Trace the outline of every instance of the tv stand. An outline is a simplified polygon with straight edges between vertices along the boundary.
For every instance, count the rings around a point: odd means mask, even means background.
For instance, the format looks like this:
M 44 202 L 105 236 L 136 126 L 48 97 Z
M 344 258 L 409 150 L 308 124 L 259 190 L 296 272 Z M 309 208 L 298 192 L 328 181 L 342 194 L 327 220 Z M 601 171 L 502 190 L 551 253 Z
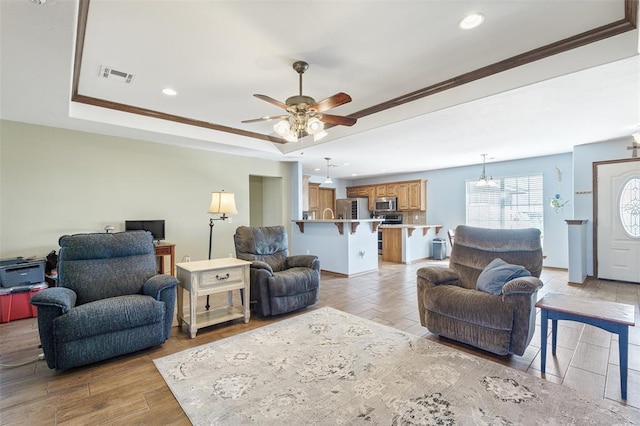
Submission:
M 175 244 L 157 241 L 154 245 L 156 257 L 158 258 L 158 270 L 160 274 L 165 274 L 164 261 L 164 256 L 170 256 L 170 273 L 172 276 L 176 276 L 175 265 Z

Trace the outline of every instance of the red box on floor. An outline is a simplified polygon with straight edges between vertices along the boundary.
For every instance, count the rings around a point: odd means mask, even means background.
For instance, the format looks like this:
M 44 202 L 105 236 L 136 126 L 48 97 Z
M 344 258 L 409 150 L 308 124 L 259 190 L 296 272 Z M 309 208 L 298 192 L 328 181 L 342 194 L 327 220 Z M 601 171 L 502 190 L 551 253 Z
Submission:
M 5 323 L 12 320 L 36 317 L 37 315 L 37 308 L 30 304 L 30 300 L 33 295 L 46 287 L 46 284 L 43 288 L 41 285 L 35 288 L 31 288 L 27 291 L 15 292 L 0 294 L 0 323 Z

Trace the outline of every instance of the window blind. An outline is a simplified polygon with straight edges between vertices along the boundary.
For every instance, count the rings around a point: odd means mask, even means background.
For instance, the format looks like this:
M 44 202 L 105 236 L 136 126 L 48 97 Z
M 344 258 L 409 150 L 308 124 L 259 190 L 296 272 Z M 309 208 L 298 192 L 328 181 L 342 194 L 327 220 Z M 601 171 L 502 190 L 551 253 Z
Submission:
M 543 174 L 497 178 L 493 180 L 493 185 L 477 186 L 477 180 L 466 180 L 466 224 L 472 226 L 499 229 L 519 229 L 533 227 L 543 232 Z

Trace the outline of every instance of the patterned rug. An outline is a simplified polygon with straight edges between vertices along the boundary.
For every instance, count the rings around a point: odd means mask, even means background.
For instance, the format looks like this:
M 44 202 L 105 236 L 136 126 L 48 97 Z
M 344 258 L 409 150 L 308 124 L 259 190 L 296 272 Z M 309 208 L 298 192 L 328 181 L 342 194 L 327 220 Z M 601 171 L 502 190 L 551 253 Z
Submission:
M 484 425 L 624 425 L 640 423 L 638 410 L 604 400 L 597 400 L 551 382 L 383 325 L 329 308 L 324 308 L 228 338 L 157 359 L 155 364 L 191 422 L 196 425 L 241 425 L 245 424 L 272 425 Z

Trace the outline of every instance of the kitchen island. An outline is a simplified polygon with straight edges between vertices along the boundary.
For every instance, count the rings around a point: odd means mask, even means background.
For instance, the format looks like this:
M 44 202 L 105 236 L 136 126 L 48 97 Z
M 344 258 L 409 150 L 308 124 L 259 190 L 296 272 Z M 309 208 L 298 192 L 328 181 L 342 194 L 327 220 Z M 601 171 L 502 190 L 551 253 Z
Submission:
M 293 255 L 311 254 L 319 257 L 321 270 L 327 271 L 346 276 L 351 276 L 378 271 L 377 230 L 383 219 L 330 219 L 328 220 L 291 220 L 296 226 L 291 226 L 291 251 Z
M 383 234 L 382 239 L 382 260 L 391 262 L 408 264 L 419 260 L 428 258 L 433 256 L 432 249 L 432 242 L 438 232 L 442 229 L 443 225 L 397 224 L 399 225 L 380 225 L 380 229 Z

